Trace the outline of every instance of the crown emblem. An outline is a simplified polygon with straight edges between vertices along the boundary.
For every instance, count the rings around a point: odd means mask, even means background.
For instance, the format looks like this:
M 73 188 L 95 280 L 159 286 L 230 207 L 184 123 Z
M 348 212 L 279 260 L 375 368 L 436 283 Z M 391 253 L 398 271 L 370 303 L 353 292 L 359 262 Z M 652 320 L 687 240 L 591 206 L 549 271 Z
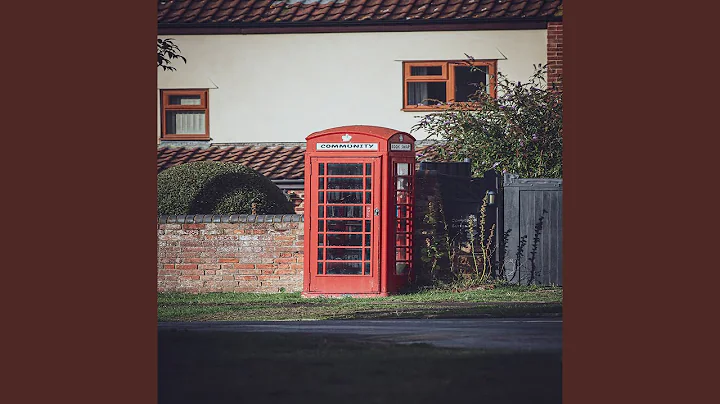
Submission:
M 342 140 L 345 142 L 349 142 L 352 138 L 353 137 L 348 134 L 344 134 L 342 137 Z

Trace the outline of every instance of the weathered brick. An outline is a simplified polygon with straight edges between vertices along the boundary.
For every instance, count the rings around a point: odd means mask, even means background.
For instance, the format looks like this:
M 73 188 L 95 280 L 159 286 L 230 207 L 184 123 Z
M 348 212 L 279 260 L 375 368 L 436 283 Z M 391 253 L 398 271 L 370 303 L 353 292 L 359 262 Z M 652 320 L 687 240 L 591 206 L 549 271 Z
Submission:
M 221 263 L 237 263 L 238 261 L 238 259 L 236 258 L 219 258 L 218 262 L 219 261 Z
M 198 269 L 198 265 L 196 264 L 177 264 L 176 267 L 176 269 L 185 270 L 189 270 Z

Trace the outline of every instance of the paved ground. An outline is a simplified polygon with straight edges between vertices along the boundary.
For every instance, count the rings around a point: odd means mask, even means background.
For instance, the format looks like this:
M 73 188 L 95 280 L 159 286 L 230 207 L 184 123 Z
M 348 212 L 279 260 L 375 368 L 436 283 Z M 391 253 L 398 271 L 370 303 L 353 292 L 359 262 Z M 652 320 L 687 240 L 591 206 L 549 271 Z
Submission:
M 158 324 L 158 330 L 230 331 L 251 332 L 291 332 L 352 335 L 363 339 L 401 343 L 427 343 L 441 347 L 560 351 L 562 347 L 562 318 L 542 319 L 491 319 L 481 318 L 479 319 L 410 319 L 388 320 L 337 320 L 303 321 L 223 322 L 171 322 Z

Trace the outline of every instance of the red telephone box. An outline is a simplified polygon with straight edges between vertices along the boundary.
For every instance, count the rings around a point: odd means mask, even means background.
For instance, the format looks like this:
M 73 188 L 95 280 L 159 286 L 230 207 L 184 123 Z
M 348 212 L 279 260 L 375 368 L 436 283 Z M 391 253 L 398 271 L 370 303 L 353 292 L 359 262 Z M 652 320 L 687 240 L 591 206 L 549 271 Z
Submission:
M 344 126 L 316 132 L 308 136 L 305 160 L 305 196 L 304 225 L 305 265 L 303 296 L 384 296 L 397 291 L 413 276 L 413 207 L 414 197 L 415 139 L 407 133 L 387 128 L 372 126 Z

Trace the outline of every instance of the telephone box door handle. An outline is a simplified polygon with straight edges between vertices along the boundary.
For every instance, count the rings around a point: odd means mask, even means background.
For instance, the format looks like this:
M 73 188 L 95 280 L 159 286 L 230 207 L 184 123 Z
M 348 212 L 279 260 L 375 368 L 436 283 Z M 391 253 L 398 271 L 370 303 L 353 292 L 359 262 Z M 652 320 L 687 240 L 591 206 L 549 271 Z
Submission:
M 379 208 L 375 208 L 374 210 L 374 214 L 375 216 L 379 216 L 380 212 L 380 209 Z

